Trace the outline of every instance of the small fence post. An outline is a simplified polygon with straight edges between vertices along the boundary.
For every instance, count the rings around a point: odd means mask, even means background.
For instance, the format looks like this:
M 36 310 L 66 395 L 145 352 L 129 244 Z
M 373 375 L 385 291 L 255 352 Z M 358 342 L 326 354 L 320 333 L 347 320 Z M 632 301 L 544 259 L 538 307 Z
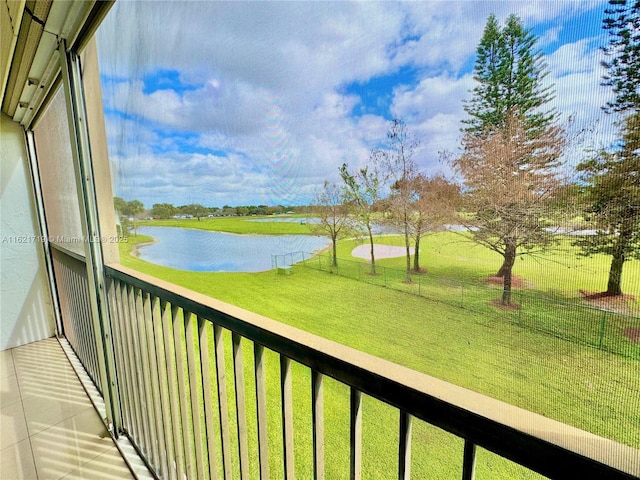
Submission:
M 358 276 L 357 278 L 359 282 L 361 278 L 361 264 L 359 263 L 357 263 L 358 267 Z
M 606 317 L 607 311 L 603 309 L 602 316 L 600 330 L 598 346 L 598 348 L 602 349 L 605 331 L 606 321 Z
M 382 267 L 383 269 L 384 284 L 385 288 L 387 286 L 386 271 L 386 267 Z

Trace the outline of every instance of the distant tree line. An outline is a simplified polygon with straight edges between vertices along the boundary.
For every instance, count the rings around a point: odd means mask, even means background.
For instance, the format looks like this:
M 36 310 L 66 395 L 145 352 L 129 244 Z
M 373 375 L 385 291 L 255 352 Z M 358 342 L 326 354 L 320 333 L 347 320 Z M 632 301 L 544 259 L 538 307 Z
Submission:
M 206 207 L 200 204 L 191 204 L 179 206 L 175 206 L 170 203 L 159 203 L 153 204 L 151 209 L 146 210 L 143 203 L 138 200 L 127 201 L 119 197 L 114 197 L 114 207 L 121 219 L 126 221 L 130 218 L 134 218 L 139 219 L 143 218 L 164 219 L 179 217 L 197 218 L 199 220 L 204 217 L 267 215 L 284 214 L 290 212 L 299 212 L 301 207 L 257 205 L 240 206 Z

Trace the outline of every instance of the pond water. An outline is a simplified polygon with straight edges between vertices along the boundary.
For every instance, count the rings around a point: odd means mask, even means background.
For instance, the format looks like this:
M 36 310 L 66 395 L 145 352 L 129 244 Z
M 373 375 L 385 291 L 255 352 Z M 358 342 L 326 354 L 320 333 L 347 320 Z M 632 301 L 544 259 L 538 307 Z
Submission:
M 271 255 L 282 255 L 293 252 L 313 252 L 331 245 L 328 237 L 304 235 L 241 235 L 201 230 L 165 227 L 145 227 L 138 228 L 138 233 L 150 236 L 157 240 L 156 243 L 139 247 L 138 257 L 152 263 L 182 270 L 217 272 L 258 272 L 272 269 Z

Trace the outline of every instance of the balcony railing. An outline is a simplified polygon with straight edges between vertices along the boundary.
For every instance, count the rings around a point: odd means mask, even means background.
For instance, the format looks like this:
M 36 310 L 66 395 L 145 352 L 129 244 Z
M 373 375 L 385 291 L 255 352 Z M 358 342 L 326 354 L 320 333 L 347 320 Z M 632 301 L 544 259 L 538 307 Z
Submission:
M 102 393 L 102 387 L 99 372 L 94 326 L 91 320 L 91 308 L 89 302 L 89 286 L 85 259 L 81 256 L 55 245 L 51 244 L 51 254 L 60 305 L 62 322 L 65 336 L 71 345 L 97 389 Z
M 412 431 L 412 418 L 418 418 L 465 440 L 460 460 L 463 478 L 473 478 L 476 447 L 482 447 L 550 478 L 632 478 L 640 474 L 640 459 L 636 450 L 352 349 L 117 265 L 106 267 L 115 336 L 117 373 L 123 401 L 123 425 L 133 441 L 147 457 L 159 476 L 173 478 L 217 478 L 217 448 L 222 451 L 220 468 L 229 479 L 235 462 L 242 478 L 249 478 L 248 424 L 257 429 L 260 478 L 269 478 L 269 450 L 267 383 L 265 361 L 267 351 L 275 352 L 279 364 L 282 458 L 285 479 L 295 478 L 293 409 L 292 362 L 310 370 L 312 449 L 314 478 L 325 478 L 323 386 L 326 376 L 349 386 L 350 478 L 361 478 L 363 453 L 363 393 L 396 408 L 399 412 L 397 470 L 399 478 L 410 478 Z M 255 388 L 256 422 L 248 421 L 245 373 L 252 372 Z M 244 366 L 243 343 L 252 345 L 254 369 Z M 227 375 L 225 348 L 230 350 L 232 362 L 232 381 Z M 235 409 L 231 408 L 227 396 L 232 389 L 235 393 Z M 232 442 L 231 430 L 238 437 Z
M 306 460 L 314 479 L 335 478 L 335 465 L 325 464 L 325 446 L 334 443 L 335 428 L 325 428 L 325 385 L 341 384 L 346 393 L 338 397 L 347 413 L 348 433 L 345 468 L 338 478 L 362 479 L 367 437 L 363 432 L 378 425 L 366 425 L 364 411 L 372 397 L 387 405 L 387 411 L 395 411 L 396 430 L 390 441 L 395 443 L 395 473 L 399 479 L 411 478 L 411 466 L 423 460 L 418 457 L 424 450 L 413 432 L 416 418 L 458 437 L 458 467 L 463 479 L 473 479 L 478 446 L 550 478 L 637 478 L 640 474 L 640 456 L 637 450 L 420 373 L 118 265 L 108 265 L 106 273 L 121 416 L 121 428 L 159 479 L 276 478 L 294 479 L 301 456 L 310 456 Z M 66 266 L 66 285 L 76 286 L 80 272 Z M 81 326 L 73 324 L 71 332 L 83 331 Z M 298 472 L 298 478 L 311 478 L 308 474 Z M 73 333 L 78 338 L 91 338 L 83 334 Z M 74 316 L 74 322 L 82 322 L 82 316 Z

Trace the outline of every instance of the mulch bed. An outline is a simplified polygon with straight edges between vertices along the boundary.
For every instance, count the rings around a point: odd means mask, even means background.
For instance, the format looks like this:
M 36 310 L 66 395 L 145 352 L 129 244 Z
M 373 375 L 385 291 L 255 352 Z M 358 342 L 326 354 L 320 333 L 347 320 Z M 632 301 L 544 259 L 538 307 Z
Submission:
M 504 281 L 504 277 L 491 276 L 485 277 L 485 282 L 494 285 L 503 285 Z M 512 274 L 511 282 L 511 286 L 515 288 L 523 287 L 524 283 L 524 279 L 521 277 Z
M 588 303 L 591 306 L 604 310 L 625 314 L 637 315 L 637 305 L 636 308 L 636 313 L 633 312 L 634 308 L 632 304 L 636 302 L 636 296 L 628 294 L 618 295 L 612 295 L 605 292 L 593 292 L 582 290 L 580 290 L 580 294 L 584 301 Z
M 519 310 L 520 306 L 519 304 L 512 302 L 508 305 L 503 305 L 501 299 L 495 299 L 492 301 L 492 305 L 503 310 L 511 311 L 515 311 Z
M 583 290 L 579 290 L 581 295 L 585 300 L 600 300 L 604 299 L 604 301 L 616 301 L 625 300 L 636 301 L 636 296 L 628 294 L 618 295 L 613 295 L 606 292 L 591 292 Z
M 636 343 L 640 343 L 640 327 L 627 327 L 622 332 L 625 337 L 629 338 L 632 342 Z

